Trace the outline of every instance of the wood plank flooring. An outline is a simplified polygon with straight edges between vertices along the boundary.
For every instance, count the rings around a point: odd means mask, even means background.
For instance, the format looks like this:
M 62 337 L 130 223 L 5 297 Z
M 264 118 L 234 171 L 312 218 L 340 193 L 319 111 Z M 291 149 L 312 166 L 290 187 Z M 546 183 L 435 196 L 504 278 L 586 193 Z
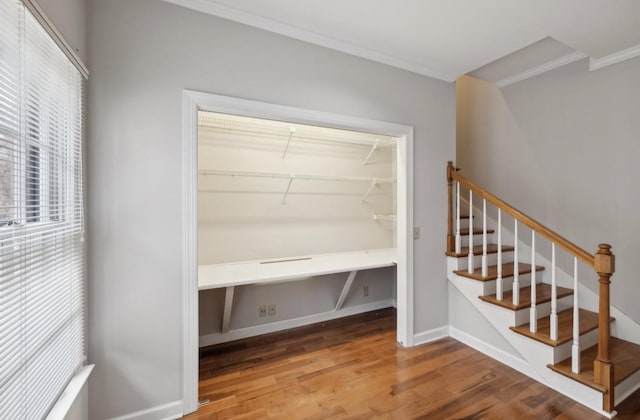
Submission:
M 396 315 L 392 308 L 291 330 L 214 346 L 202 350 L 200 365 L 200 400 L 209 400 L 195 413 L 186 417 L 191 420 L 212 419 L 364 419 L 374 418 L 397 419 L 601 419 L 597 414 L 550 389 L 451 338 L 408 349 L 397 348 L 395 338 Z M 640 391 L 618 408 L 620 420 L 640 418 Z

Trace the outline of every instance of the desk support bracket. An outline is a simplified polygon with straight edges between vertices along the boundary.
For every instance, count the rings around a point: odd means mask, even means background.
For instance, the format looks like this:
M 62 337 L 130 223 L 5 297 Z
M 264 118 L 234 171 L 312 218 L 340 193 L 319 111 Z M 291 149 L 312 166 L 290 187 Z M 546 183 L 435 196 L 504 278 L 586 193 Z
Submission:
M 225 299 L 221 332 L 226 333 L 229 331 L 231 314 L 233 302 L 235 285 L 226 287 Z
M 335 312 L 341 309 L 348 294 L 358 271 L 351 271 L 348 276 L 344 286 L 337 303 L 335 308 Z

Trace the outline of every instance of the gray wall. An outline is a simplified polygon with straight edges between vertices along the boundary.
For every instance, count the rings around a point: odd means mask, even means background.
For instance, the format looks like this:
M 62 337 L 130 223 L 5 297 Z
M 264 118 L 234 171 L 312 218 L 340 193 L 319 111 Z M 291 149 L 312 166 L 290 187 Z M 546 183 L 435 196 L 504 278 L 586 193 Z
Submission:
M 37 2 L 42 8 L 72 48 L 77 52 L 79 56 L 86 64 L 87 57 L 86 44 L 87 46 L 86 35 L 86 0 L 37 0 Z
M 640 59 L 636 58 L 592 72 L 588 72 L 588 61 L 584 60 L 501 89 L 480 80 L 464 77 L 457 81 L 457 163 L 463 174 L 590 252 L 596 252 L 598 243 L 611 243 L 616 257 L 616 272 L 612 278 L 612 303 L 635 320 L 640 322 L 640 307 L 637 303 L 640 290 L 634 261 L 640 252 L 638 207 L 640 203 L 640 190 L 636 183 L 640 178 L 640 165 L 636 164 L 640 148 Z M 593 290 L 597 289 L 596 275 L 591 271 L 589 276 L 581 276 L 581 282 Z
M 446 193 L 444 177 L 445 162 L 454 156 L 455 98 L 453 85 L 300 42 L 154 0 L 89 1 L 89 63 L 91 71 L 88 161 L 89 179 L 89 221 L 90 335 L 89 358 L 97 366 L 90 381 L 90 418 L 98 420 L 160 405 L 181 399 L 181 239 L 181 134 L 182 90 L 188 88 L 220 94 L 411 125 L 415 126 L 415 223 L 422 226 L 422 238 L 415 243 L 415 332 L 420 332 L 447 325 L 447 292 L 444 251 L 446 224 Z

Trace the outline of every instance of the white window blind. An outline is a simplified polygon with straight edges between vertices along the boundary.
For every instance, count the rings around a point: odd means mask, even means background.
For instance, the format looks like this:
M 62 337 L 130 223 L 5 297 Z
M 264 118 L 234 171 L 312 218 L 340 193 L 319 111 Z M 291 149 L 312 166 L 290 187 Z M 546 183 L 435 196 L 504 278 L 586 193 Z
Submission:
M 37 419 L 44 418 L 84 360 L 85 279 L 82 162 L 83 116 L 83 77 L 31 13 L 18 0 L 0 0 L 0 419 Z

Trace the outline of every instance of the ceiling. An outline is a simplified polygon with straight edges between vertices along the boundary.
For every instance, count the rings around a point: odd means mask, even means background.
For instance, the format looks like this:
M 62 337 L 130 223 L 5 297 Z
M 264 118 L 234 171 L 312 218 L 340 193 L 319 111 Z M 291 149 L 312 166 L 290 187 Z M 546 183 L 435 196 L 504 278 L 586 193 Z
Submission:
M 232 0 L 165 0 L 170 2 L 309 42 L 447 81 L 454 81 L 459 77 L 547 38 L 552 38 L 572 52 L 597 61 L 626 51 L 626 58 L 640 54 L 640 0 L 439 0 Z M 536 61 L 525 57 L 524 62 Z

